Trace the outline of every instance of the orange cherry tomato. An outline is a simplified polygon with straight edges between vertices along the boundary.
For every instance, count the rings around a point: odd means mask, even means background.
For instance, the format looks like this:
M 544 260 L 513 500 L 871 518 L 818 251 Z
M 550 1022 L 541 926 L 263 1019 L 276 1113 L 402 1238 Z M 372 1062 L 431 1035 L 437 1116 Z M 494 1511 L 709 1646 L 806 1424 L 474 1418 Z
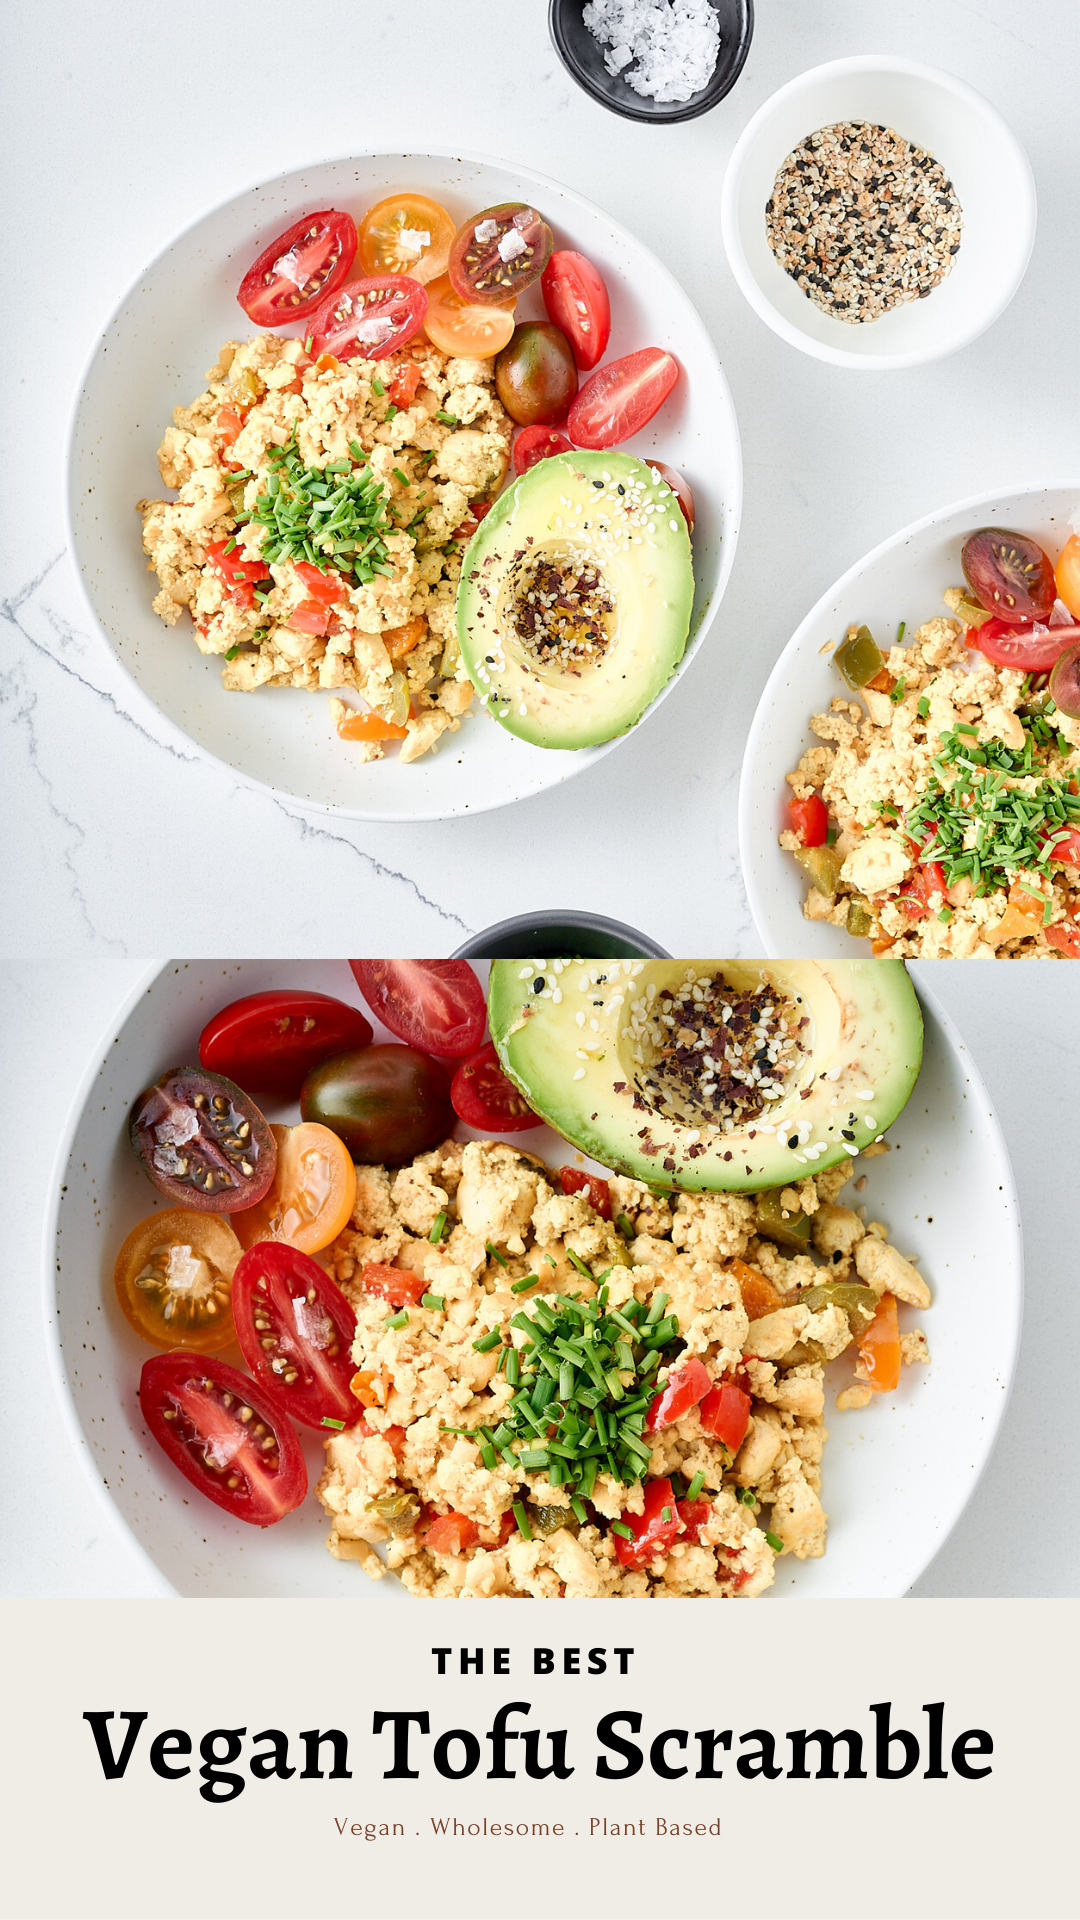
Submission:
M 427 284 L 446 272 L 451 245 L 456 231 L 455 223 L 443 207 L 423 195 L 405 192 L 389 196 L 368 210 L 358 227 L 358 260 L 364 275 L 405 274 L 423 284 Z
M 1080 534 L 1073 534 L 1067 542 L 1058 561 L 1055 573 L 1055 583 L 1058 596 L 1075 619 L 1080 620 Z
M 318 1123 L 305 1122 L 293 1127 L 273 1126 L 278 1152 L 274 1182 L 263 1200 L 235 1216 L 236 1232 L 244 1250 L 262 1241 L 282 1241 L 309 1255 L 329 1246 L 349 1221 L 355 1200 L 356 1174 L 352 1159 L 339 1137 Z
M 162 1349 L 183 1347 L 198 1353 L 216 1352 L 236 1339 L 230 1302 L 232 1279 L 242 1248 L 231 1225 L 216 1215 L 174 1208 L 155 1213 L 139 1223 L 125 1239 L 117 1258 L 114 1276 L 119 1305 L 139 1337 Z
M 428 285 L 429 303 L 423 326 L 429 340 L 441 351 L 454 356 L 491 357 L 507 345 L 514 332 L 515 302 L 499 306 L 464 301 L 451 285 L 448 275 L 443 274 Z
M 386 720 L 372 710 L 354 710 L 340 717 L 336 729 L 339 737 L 345 739 L 368 741 L 401 740 L 408 736 L 408 728 Z
M 876 1393 L 893 1391 L 899 1383 L 901 1367 L 901 1352 L 896 1298 L 888 1293 L 883 1293 L 874 1317 L 860 1337 L 858 1345 L 862 1372 L 866 1377 L 866 1382 Z

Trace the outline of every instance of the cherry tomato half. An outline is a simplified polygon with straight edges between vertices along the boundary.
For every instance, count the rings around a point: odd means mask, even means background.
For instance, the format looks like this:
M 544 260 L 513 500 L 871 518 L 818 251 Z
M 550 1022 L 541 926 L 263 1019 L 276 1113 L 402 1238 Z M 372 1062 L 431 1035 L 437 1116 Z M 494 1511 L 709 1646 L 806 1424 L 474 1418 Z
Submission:
M 274 1524 L 302 1503 L 307 1491 L 307 1475 L 299 1441 L 280 1402 L 266 1387 L 215 1358 L 180 1351 L 153 1356 L 142 1367 L 139 1392 L 140 1406 L 149 1431 L 182 1474 L 196 1489 L 235 1518 L 263 1527 Z
M 283 1100 L 297 1100 L 304 1077 L 316 1063 L 332 1054 L 371 1043 L 372 1028 L 359 1010 L 325 994 L 300 990 L 275 990 L 245 996 L 222 1008 L 204 1027 L 199 1044 L 200 1062 L 206 1069 L 223 1073 L 254 1093 L 274 1094 Z
M 573 451 L 569 439 L 563 434 L 548 426 L 527 426 L 515 437 L 513 448 L 513 465 L 515 474 L 519 477 L 527 471 L 540 460 Z
M 645 1427 L 648 1432 L 658 1432 L 675 1423 L 713 1391 L 713 1383 L 702 1362 L 694 1356 L 687 1363 L 670 1374 L 665 1384 L 652 1400 L 646 1416 Z
M 1077 643 L 1069 646 L 1056 660 L 1050 673 L 1049 686 L 1050 695 L 1061 713 L 1072 718 L 1080 718 L 1080 629 L 1076 629 Z
M 514 301 L 504 305 L 467 301 L 453 288 L 448 275 L 444 274 L 428 285 L 428 308 L 423 323 L 426 336 L 439 350 L 452 356 L 489 357 L 498 353 L 511 338 L 514 328 Z
M 409 1045 L 440 1057 L 461 1057 L 474 1052 L 482 1040 L 486 1017 L 484 990 L 471 966 L 464 960 L 353 959 L 349 963 L 365 1001 L 390 1032 Z
M 315 358 L 329 352 L 342 361 L 357 357 L 376 361 L 397 350 L 423 326 L 428 304 L 428 294 L 418 282 L 405 275 L 378 275 L 349 281 L 321 303 L 311 322 L 312 353 Z
M 270 1188 L 276 1167 L 276 1145 L 270 1129 L 258 1107 L 231 1079 L 196 1067 L 171 1069 L 135 1100 L 129 1122 L 130 1139 L 145 1172 L 157 1189 L 175 1204 L 201 1211 L 231 1213 L 255 1204 Z
M 358 262 L 365 275 L 406 274 L 424 286 L 445 272 L 455 232 L 454 221 L 442 206 L 423 195 L 404 192 L 383 199 L 367 211 L 358 227 Z
M 966 629 L 966 645 L 979 651 L 995 664 L 1025 672 L 1046 671 L 1054 665 L 1060 656 L 1080 639 L 1080 626 L 1041 627 L 1038 632 L 1031 626 L 992 618 L 981 626 Z
M 522 203 L 505 203 L 487 209 L 465 223 L 457 232 L 450 251 L 448 269 L 451 286 L 463 300 L 502 306 L 515 300 L 521 292 L 539 280 L 553 249 L 552 231 L 537 210 Z
M 119 1306 L 138 1335 L 161 1349 L 182 1346 L 193 1352 L 215 1352 L 230 1344 L 235 1336 L 230 1301 L 233 1274 L 241 1254 L 240 1242 L 229 1223 L 214 1215 L 174 1207 L 152 1215 L 138 1224 L 126 1238 L 117 1257 L 114 1276 Z
M 631 1541 L 618 1534 L 613 1535 L 616 1557 L 625 1568 L 639 1568 L 648 1564 L 655 1558 L 666 1554 L 668 1548 L 683 1530 L 683 1523 L 678 1513 L 670 1478 L 648 1480 L 644 1490 L 644 1511 L 640 1515 L 624 1511 L 620 1519 L 634 1536 Z
M 495 369 L 496 391 L 503 406 L 518 425 L 550 424 L 563 418 L 577 390 L 578 380 L 576 366 L 565 334 L 551 323 L 529 322 L 516 327 L 510 342 L 497 357 Z
M 962 567 L 969 587 L 981 605 L 1000 619 L 1012 624 L 1046 620 L 1055 602 L 1056 590 L 1053 565 L 1040 546 L 1028 537 L 1000 528 L 987 527 L 979 530 L 968 538 L 962 549 Z
M 277 1394 L 292 1419 L 318 1429 L 329 1418 L 350 1425 L 360 1418 L 363 1410 L 348 1386 L 353 1373 L 351 1350 L 356 1328 L 355 1314 L 344 1294 L 315 1261 L 295 1247 L 263 1242 L 252 1246 L 240 1259 L 233 1281 L 233 1311 L 238 1341 L 247 1363 L 258 1380 Z
M 327 1128 L 311 1121 L 292 1127 L 276 1126 L 272 1129 L 279 1152 L 274 1182 L 266 1196 L 255 1206 L 231 1217 L 240 1246 L 249 1248 L 262 1241 L 283 1241 L 310 1255 L 331 1244 L 348 1223 L 355 1202 L 356 1184 L 355 1166 L 342 1140 Z
M 787 803 L 792 828 L 799 836 L 802 845 L 807 848 L 823 845 L 827 841 L 828 823 L 827 807 L 819 795 L 813 794 L 805 798 L 793 798 Z
M 1056 593 L 1075 619 L 1080 620 L 1080 534 L 1074 533 L 1066 543 L 1059 558 L 1055 572 Z
M 575 446 L 592 449 L 606 449 L 624 441 L 639 430 L 651 419 L 672 391 L 679 377 L 679 365 L 672 355 L 658 348 L 646 348 L 603 366 L 583 385 L 572 405 L 567 422 L 568 435 Z
M 612 1215 L 611 1193 L 606 1179 L 569 1166 L 564 1164 L 559 1170 L 559 1179 L 564 1196 L 587 1191 L 590 1203 L 597 1214 L 610 1221 Z
M 606 349 L 610 335 L 610 302 L 606 286 L 599 272 L 586 257 L 576 251 L 559 249 L 552 254 L 540 280 L 544 303 L 548 316 L 568 337 L 578 368 L 586 372 L 596 366 Z
M 649 459 L 647 464 L 669 487 L 675 496 L 689 528 L 692 533 L 695 521 L 695 507 L 692 491 L 689 484 L 679 472 L 665 463 Z
M 454 1111 L 468 1125 L 480 1131 L 506 1132 L 525 1130 L 543 1125 L 542 1120 L 531 1110 L 518 1090 L 503 1072 L 495 1046 L 490 1042 L 457 1068 L 451 1087 L 451 1099 Z
M 238 302 L 256 325 L 267 328 L 305 318 L 344 281 L 356 255 L 356 228 L 349 215 L 330 209 L 301 218 L 267 247 L 245 275 L 238 292 Z
M 440 1142 L 453 1130 L 454 1116 L 446 1067 L 414 1048 L 392 1044 L 378 1045 L 337 1055 L 311 1071 L 301 1092 L 301 1117 L 327 1126 L 342 1139 L 355 1160 L 364 1164 L 402 1165 Z

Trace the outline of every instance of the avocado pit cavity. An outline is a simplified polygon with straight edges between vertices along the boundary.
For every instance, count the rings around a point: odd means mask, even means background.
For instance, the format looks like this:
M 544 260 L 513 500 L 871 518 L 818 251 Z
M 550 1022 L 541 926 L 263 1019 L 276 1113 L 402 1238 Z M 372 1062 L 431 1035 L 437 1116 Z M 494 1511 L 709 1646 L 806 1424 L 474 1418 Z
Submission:
M 614 630 L 615 606 L 612 593 L 595 561 L 566 545 L 525 555 L 511 570 L 509 581 L 509 611 L 511 624 L 529 662 L 542 668 L 555 667 L 571 673 L 580 673 L 584 667 L 599 665 L 607 651 Z
M 765 979 L 753 990 L 736 989 L 720 975 L 700 977 L 689 969 L 679 987 L 657 990 L 651 985 L 631 1007 L 630 1036 L 634 1060 L 635 1104 L 683 1127 L 711 1129 L 730 1134 L 763 1118 L 782 1101 L 805 1050 L 802 1033 L 810 1024 L 797 1003 Z

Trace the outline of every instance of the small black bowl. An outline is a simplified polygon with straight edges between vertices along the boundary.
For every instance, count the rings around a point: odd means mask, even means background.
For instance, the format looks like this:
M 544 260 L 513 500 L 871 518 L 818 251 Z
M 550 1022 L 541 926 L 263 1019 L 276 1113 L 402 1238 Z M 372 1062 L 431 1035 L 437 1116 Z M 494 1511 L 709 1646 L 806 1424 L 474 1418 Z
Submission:
M 637 931 L 617 921 L 584 911 L 552 910 L 510 918 L 475 935 L 451 957 L 468 959 L 525 958 L 529 957 L 623 959 L 669 957 L 665 950 Z
M 716 67 L 707 86 L 684 102 L 660 104 L 636 93 L 621 76 L 610 75 L 604 64 L 604 48 L 589 32 L 582 19 L 585 0 L 549 0 L 549 29 L 556 51 L 570 75 L 598 103 L 627 119 L 656 124 L 671 124 L 688 120 L 712 109 L 735 86 L 746 60 L 754 28 L 754 0 L 709 0 L 719 18 L 721 41 Z

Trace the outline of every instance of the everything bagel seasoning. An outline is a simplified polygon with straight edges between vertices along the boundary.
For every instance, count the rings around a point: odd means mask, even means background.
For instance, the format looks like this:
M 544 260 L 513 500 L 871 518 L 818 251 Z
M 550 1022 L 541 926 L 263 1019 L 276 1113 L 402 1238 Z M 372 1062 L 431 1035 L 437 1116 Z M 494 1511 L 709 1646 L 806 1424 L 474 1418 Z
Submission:
M 782 164 L 765 210 L 767 239 L 780 265 L 818 307 L 839 320 L 854 324 L 872 321 L 908 300 L 925 298 L 949 274 L 961 241 L 962 211 L 952 184 L 932 155 L 881 125 L 841 122 L 810 133 Z

